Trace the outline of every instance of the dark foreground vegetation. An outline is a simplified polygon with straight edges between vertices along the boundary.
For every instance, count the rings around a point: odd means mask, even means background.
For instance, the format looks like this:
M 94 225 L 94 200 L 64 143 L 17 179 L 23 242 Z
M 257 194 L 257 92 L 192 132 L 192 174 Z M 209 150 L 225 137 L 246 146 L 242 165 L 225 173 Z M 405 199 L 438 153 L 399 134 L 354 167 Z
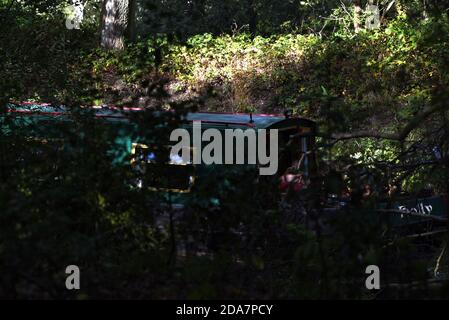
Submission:
M 0 133 L 0 298 L 61 298 L 66 299 L 115 298 L 171 299 L 176 298 L 281 298 L 298 299 L 449 298 L 447 243 L 447 219 L 436 219 L 412 230 L 397 230 L 388 223 L 388 215 L 398 212 L 378 212 L 398 200 L 449 194 L 449 21 L 447 0 L 373 1 L 380 9 L 378 29 L 365 25 L 367 1 L 296 0 L 87 1 L 80 29 L 66 27 L 67 7 L 72 1 L 35 0 L 31 1 L 0 0 L 0 113 L 3 123 L 13 120 L 4 114 L 7 102 L 32 101 L 70 105 L 75 119 L 71 131 L 53 127 L 61 136 L 63 148 L 30 137 L 25 126 Z M 112 133 L 97 124 L 82 105 L 140 106 L 149 110 L 134 120 L 139 126 L 141 135 L 154 144 L 165 145 L 171 129 L 176 127 L 179 114 L 194 110 L 265 113 L 281 113 L 285 111 L 317 121 L 319 126 L 317 150 L 318 168 L 307 189 L 285 196 L 280 194 L 276 178 L 259 185 L 253 172 L 237 171 L 225 175 L 211 174 L 209 182 L 202 184 L 182 212 L 170 209 L 168 198 L 129 185 L 136 175 L 128 168 L 111 166 L 112 156 L 109 152 Z M 81 271 L 81 290 L 71 292 L 65 288 L 65 266 L 77 264 Z M 366 266 L 377 265 L 381 271 L 381 290 L 370 291 L 365 288 Z M 129 8 L 121 22 L 108 27 L 106 3 Z M 344 199 L 344 205 L 332 204 L 330 198 Z M 439 233 L 417 237 L 435 231 Z

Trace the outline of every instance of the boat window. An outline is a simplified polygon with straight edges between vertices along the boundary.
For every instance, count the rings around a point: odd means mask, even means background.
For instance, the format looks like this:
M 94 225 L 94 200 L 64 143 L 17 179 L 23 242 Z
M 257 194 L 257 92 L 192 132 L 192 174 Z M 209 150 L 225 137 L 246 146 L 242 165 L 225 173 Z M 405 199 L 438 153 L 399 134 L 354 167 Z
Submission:
M 133 144 L 132 152 L 133 156 L 131 162 L 135 171 L 137 171 L 142 177 L 141 181 L 137 184 L 142 187 L 147 187 L 151 189 L 181 192 L 188 192 L 193 185 L 195 178 L 194 167 L 190 161 L 188 162 L 183 161 L 181 155 L 170 155 L 168 161 L 158 161 L 158 156 L 170 154 L 167 149 L 165 153 L 155 148 L 151 148 L 146 145 L 140 144 Z
M 310 136 L 304 134 L 304 128 L 296 128 L 294 129 L 290 129 L 280 132 L 280 142 L 281 156 L 279 169 L 281 174 L 289 169 L 293 169 L 300 172 L 306 176 L 308 176 L 310 172 L 311 154 L 310 146 L 311 142 Z

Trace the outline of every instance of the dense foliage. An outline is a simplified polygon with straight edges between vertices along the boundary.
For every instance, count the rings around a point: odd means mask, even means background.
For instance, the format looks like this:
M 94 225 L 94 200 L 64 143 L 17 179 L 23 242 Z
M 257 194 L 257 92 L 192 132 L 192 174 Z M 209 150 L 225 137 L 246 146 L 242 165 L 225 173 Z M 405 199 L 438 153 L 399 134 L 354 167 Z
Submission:
M 0 297 L 29 298 L 359 298 L 447 297 L 447 283 L 435 289 L 427 283 L 437 263 L 447 264 L 445 234 L 425 244 L 393 234 L 384 218 L 373 218 L 374 208 L 382 201 L 393 201 L 388 192 L 394 187 L 398 195 L 415 195 L 430 188 L 434 194 L 449 192 L 449 114 L 445 104 L 448 98 L 449 26 L 446 1 L 379 1 L 383 21 L 379 29 L 353 32 L 352 1 L 272 1 L 258 0 L 236 1 L 139 1 L 139 37 L 122 51 L 107 51 L 98 47 L 98 19 L 102 1 L 91 1 L 80 30 L 68 30 L 65 25 L 67 1 L 28 1 L 0 0 L 0 120 L 11 129 L 0 133 Z M 179 124 L 179 115 L 191 110 L 280 113 L 290 108 L 295 115 L 311 118 L 319 122 L 319 171 L 308 189 L 291 199 L 281 199 L 275 180 L 259 184 L 253 171 L 210 172 L 210 180 L 200 183 L 196 194 L 182 213 L 170 209 L 171 201 L 131 185 L 136 176 L 129 166 L 111 166 L 110 146 L 116 133 L 101 125 L 81 105 L 108 104 L 145 107 L 148 111 L 133 120 L 142 135 L 156 145 L 164 145 L 171 129 Z M 64 136 L 64 143 L 57 147 L 30 138 L 29 127 L 4 112 L 6 102 L 26 100 L 62 104 L 72 107 L 74 119 L 70 126 L 46 128 Z M 384 290 L 373 293 L 365 289 L 365 268 L 372 263 L 382 267 Z M 82 289 L 76 293 L 65 289 L 65 266 L 77 263 L 82 271 Z M 325 207 L 328 196 L 347 192 L 353 195 L 348 206 L 329 217 Z M 367 184 L 374 190 L 367 199 L 361 196 Z

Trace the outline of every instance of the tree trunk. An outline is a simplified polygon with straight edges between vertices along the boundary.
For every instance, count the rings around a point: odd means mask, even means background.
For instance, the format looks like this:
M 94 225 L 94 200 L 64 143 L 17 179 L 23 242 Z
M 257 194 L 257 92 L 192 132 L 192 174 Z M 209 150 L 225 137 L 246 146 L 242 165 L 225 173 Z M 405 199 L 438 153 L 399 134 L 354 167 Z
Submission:
M 133 40 L 135 33 L 135 11 L 136 7 L 135 0 L 104 0 L 103 3 L 101 19 L 101 46 L 107 49 L 116 49 L 120 50 L 124 48 L 125 44 L 125 36 L 132 40 Z
M 257 16 L 256 14 L 254 0 L 248 0 L 247 7 L 247 14 L 249 18 L 249 30 L 252 35 L 255 36 L 257 32 Z
M 422 15 L 425 20 L 429 18 L 428 7 L 428 0 L 423 0 L 423 10 Z
M 355 32 L 358 33 L 361 29 L 361 18 L 363 10 L 362 9 L 360 0 L 355 0 L 354 3 L 354 8 L 353 23 Z
M 129 0 L 128 24 L 126 32 L 126 35 L 130 42 L 135 42 L 136 40 L 136 20 L 137 4 L 137 0 Z

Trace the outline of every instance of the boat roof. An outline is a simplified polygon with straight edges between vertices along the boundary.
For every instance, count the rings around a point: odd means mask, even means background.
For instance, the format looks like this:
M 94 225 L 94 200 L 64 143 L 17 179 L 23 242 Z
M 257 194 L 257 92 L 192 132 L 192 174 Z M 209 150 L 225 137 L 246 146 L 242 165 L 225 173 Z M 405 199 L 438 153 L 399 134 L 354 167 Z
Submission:
M 313 121 L 301 118 L 287 118 L 283 115 L 267 114 L 224 113 L 216 112 L 197 112 L 193 113 L 188 113 L 184 119 L 188 121 L 200 121 L 207 124 L 243 127 L 249 127 L 258 129 L 262 129 L 270 127 L 294 120 L 300 120 L 307 125 L 314 125 Z M 70 112 L 70 108 L 62 105 L 54 105 L 46 103 L 25 103 L 12 103 L 7 105 L 7 111 L 15 113 L 44 115 L 49 116 L 63 116 Z M 137 108 L 106 106 L 94 106 L 90 108 L 95 109 L 95 116 L 104 118 L 127 119 L 127 114 L 146 110 L 142 108 Z
M 201 112 L 196 113 L 190 113 L 187 115 L 186 120 L 191 121 L 201 121 L 206 123 L 219 124 L 223 124 L 239 126 L 243 126 L 257 128 L 267 128 L 276 123 L 284 120 L 286 117 L 277 115 L 257 114 L 228 113 Z

